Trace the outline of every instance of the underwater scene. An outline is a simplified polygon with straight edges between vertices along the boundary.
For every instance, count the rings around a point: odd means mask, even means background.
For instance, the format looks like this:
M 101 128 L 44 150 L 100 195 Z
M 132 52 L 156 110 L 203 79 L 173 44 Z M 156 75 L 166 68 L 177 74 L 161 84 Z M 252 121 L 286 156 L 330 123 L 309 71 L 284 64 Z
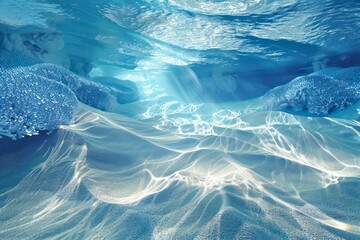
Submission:
M 169 240 L 246 239 L 250 240 L 285 239 L 360 239 L 360 0 L 354 0 L 96 0 L 0 0 L 0 240 L 45 239 Z

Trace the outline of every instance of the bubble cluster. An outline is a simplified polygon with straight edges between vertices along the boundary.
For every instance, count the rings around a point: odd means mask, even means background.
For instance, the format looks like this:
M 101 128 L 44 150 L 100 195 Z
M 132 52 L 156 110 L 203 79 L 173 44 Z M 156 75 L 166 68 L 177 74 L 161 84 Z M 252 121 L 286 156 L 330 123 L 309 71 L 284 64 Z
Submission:
M 268 109 L 273 110 L 293 111 L 306 114 L 318 116 L 325 116 L 335 111 L 343 110 L 357 102 L 360 98 L 360 84 L 359 80 L 360 76 L 360 68 L 358 67 L 344 69 L 340 68 L 334 68 L 324 69 L 309 75 L 298 77 L 286 84 L 275 88 L 266 93 L 264 96 Z
M 0 123 L 1 130 L 0 135 L 4 135 L 16 138 L 26 135 L 31 135 L 43 130 L 51 130 L 62 124 L 68 124 L 73 121 L 75 109 L 77 105 L 78 100 L 92 107 L 105 111 L 111 111 L 117 103 L 128 103 L 138 100 L 137 88 L 134 82 L 120 80 L 110 77 L 98 77 L 96 82 L 87 79 L 77 75 L 62 67 L 51 63 L 41 63 L 38 59 L 22 54 L 24 53 L 6 51 L 2 50 L 0 53 L 0 90 L 2 94 L 0 105 L 2 112 Z M 110 84 L 110 80 L 115 82 Z
M 1 94 L 0 101 L 0 136 L 7 136 L 16 139 L 27 135 L 30 136 L 36 134 L 40 131 L 45 130 L 52 130 L 58 127 L 59 125 L 72 123 L 77 106 L 77 99 L 75 95 L 69 88 L 62 84 L 52 80 L 39 76 L 31 76 L 25 74 L 17 69 L 6 69 L 0 68 L 0 90 Z
M 28 74 L 35 76 L 41 76 L 49 79 L 53 79 L 65 85 L 73 91 L 77 97 L 79 101 L 84 103 L 95 108 L 106 111 L 112 110 L 115 106 L 116 102 L 116 97 L 109 88 L 97 83 L 92 82 L 73 73 L 68 70 L 53 64 L 43 63 L 34 65 L 24 70 Z

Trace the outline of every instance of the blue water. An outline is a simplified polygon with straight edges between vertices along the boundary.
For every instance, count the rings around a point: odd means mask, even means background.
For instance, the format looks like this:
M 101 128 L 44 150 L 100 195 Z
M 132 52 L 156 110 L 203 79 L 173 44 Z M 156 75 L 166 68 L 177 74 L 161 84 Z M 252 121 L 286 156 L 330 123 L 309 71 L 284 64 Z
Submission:
M 102 0 L 98 1 L 0 0 L 0 239 L 277 239 L 360 239 L 360 51 L 360 2 L 356 0 L 343 1 L 327 0 L 227 0 Z

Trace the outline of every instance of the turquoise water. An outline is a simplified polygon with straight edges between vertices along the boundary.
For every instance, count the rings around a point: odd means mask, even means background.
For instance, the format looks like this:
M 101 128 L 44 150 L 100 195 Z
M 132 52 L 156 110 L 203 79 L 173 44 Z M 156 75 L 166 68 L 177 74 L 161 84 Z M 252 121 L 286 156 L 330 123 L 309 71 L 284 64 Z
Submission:
M 0 239 L 360 239 L 360 121 L 360 66 L 358 49 L 360 45 L 360 3 L 356 1 L 341 2 L 330 0 L 313 1 L 297 0 L 266 1 L 258 0 L 239 1 L 161 0 L 107 1 L 15 1 L 0 0 L 0 165 Z

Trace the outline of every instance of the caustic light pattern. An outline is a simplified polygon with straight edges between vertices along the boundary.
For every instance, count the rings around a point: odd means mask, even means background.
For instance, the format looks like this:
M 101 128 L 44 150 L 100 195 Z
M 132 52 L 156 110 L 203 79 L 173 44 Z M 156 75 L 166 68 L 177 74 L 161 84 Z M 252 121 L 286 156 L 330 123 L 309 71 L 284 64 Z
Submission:
M 103 0 L 93 3 L 86 0 L 73 1 L 37 0 L 0 0 L 0 239 L 307 239 L 360 239 L 360 63 L 360 2 L 356 0 L 343 1 L 327 0 L 312 1 L 300 0 L 263 1 L 139 0 Z

